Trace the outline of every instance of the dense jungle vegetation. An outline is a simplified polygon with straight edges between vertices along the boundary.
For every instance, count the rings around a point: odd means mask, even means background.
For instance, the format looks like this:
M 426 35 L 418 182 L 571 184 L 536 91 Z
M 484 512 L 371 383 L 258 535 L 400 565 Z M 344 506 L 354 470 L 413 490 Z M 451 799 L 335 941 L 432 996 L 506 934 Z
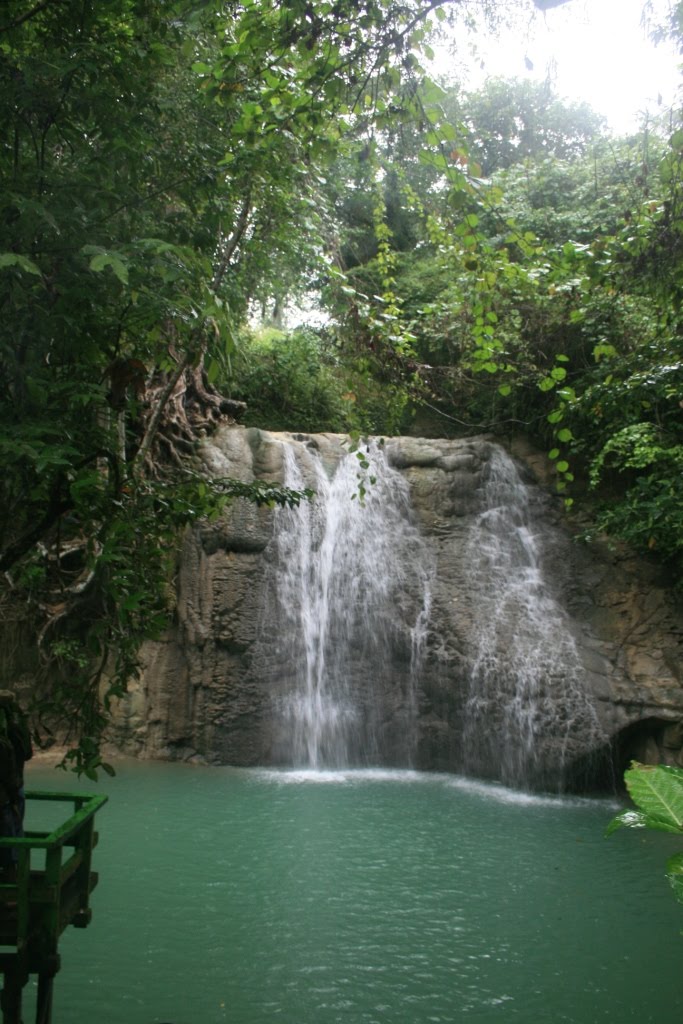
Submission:
M 232 417 L 267 428 L 365 433 L 526 434 L 550 453 L 560 492 L 600 530 L 659 561 L 673 586 L 683 579 L 681 299 L 683 295 L 683 130 L 670 112 L 627 138 L 613 138 L 593 109 L 563 102 L 548 84 L 493 79 L 478 93 L 436 84 L 425 69 L 435 33 L 446 27 L 457 38 L 472 8 L 455 0 L 111 0 L 5 0 L 0 15 L 0 303 L 3 315 L 0 348 L 0 556 L 3 617 L 26 621 L 38 644 L 29 672 L 43 680 L 40 701 L 44 722 L 69 721 L 78 744 L 68 758 L 79 770 L 95 771 L 108 704 L 136 671 L 138 646 L 167 622 L 177 532 L 199 516 L 214 515 L 238 493 L 260 502 L 297 503 L 302 496 L 270 485 L 199 479 L 191 461 L 198 439 Z M 683 37 L 683 3 L 659 33 Z M 517 13 L 527 18 L 548 0 L 517 0 Z M 496 5 L 482 1 L 479 14 L 496 31 Z M 318 316 L 297 327 L 295 310 L 313 305 Z

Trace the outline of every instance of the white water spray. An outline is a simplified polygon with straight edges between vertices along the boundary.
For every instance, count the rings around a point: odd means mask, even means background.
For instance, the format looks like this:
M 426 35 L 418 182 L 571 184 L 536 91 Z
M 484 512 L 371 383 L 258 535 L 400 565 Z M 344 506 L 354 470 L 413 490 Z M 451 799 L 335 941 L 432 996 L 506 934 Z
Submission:
M 468 543 L 469 578 L 467 588 L 477 617 L 472 634 L 470 687 L 465 706 L 463 740 L 465 769 L 476 774 L 492 775 L 511 785 L 542 784 L 546 774 L 561 779 L 566 765 L 580 750 L 600 748 L 605 739 L 592 701 L 584 686 L 582 665 L 567 615 L 554 595 L 544 571 L 541 526 L 532 519 L 528 491 L 511 459 L 500 448 L 492 448 L 484 488 L 483 510 L 472 526 Z
M 417 715 L 416 684 L 424 651 L 430 604 L 431 557 L 411 517 L 407 482 L 387 462 L 382 446 L 374 442 L 359 453 L 345 452 L 329 477 L 317 451 L 298 440 L 284 441 L 285 484 L 293 488 L 313 487 L 317 497 L 294 510 L 278 510 L 274 535 L 275 599 L 280 634 L 279 656 L 282 660 L 282 675 L 289 688 L 276 702 L 281 721 L 280 758 L 297 766 L 333 768 L 375 763 L 396 748 L 395 761 L 408 762 L 415 744 Z

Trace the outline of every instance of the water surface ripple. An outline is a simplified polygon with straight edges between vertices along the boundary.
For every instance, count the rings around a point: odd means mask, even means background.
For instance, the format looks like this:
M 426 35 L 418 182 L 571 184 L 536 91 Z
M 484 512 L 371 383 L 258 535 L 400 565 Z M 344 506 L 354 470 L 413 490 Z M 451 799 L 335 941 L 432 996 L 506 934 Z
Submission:
M 267 1024 L 494 1024 L 500 1022 L 594 1024 L 598 1022 L 680 1024 L 683 1007 L 680 979 L 683 915 L 663 880 L 663 861 L 678 846 L 672 836 L 631 833 L 602 838 L 615 804 L 608 801 L 535 796 L 452 776 L 389 771 L 281 772 L 122 762 L 116 779 L 91 787 L 111 795 L 97 822 L 101 838 L 95 857 L 101 881 L 93 897 L 94 922 L 86 932 L 71 930 L 62 939 L 63 968 L 56 981 L 55 1021 L 61 1024 Z M 30 786 L 64 790 L 65 776 L 38 767 L 30 772 Z

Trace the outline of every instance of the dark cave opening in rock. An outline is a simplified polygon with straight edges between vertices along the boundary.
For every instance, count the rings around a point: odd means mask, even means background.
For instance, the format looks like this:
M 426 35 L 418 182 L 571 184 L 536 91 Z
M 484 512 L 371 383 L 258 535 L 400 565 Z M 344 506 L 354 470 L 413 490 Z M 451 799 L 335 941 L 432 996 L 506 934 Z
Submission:
M 632 761 L 651 765 L 664 764 L 683 768 L 683 720 L 678 717 L 669 719 L 655 716 L 650 716 L 628 724 L 615 736 L 612 744 L 614 769 L 617 779 L 621 779 L 625 770 L 629 767 Z

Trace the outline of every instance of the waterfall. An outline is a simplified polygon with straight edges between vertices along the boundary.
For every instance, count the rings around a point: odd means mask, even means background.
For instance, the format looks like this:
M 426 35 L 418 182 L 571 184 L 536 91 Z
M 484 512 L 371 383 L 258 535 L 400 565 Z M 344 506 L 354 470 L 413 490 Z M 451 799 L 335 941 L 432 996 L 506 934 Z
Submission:
M 337 435 L 272 435 L 259 456 L 290 488 L 314 490 L 314 500 L 273 511 L 259 576 L 260 627 L 240 693 L 264 693 L 259 720 L 265 742 L 262 757 L 267 763 L 324 769 L 377 765 L 443 767 L 521 787 L 549 789 L 579 788 L 592 783 L 591 753 L 604 749 L 606 741 L 585 677 L 583 638 L 563 605 L 557 559 L 567 540 L 550 522 L 539 490 L 523 481 L 511 457 L 487 440 L 390 443 L 373 440 L 356 452 Z
M 566 769 L 587 751 L 599 749 L 606 742 L 594 706 L 584 684 L 584 672 L 568 615 L 559 603 L 544 570 L 545 547 L 542 522 L 532 515 L 529 493 L 514 464 L 501 448 L 492 447 L 482 486 L 483 507 L 470 528 L 467 542 L 468 590 L 477 621 L 470 633 L 469 683 L 464 710 L 463 737 L 463 766 L 470 773 L 496 777 L 511 785 L 564 785 Z
M 382 445 L 374 441 L 359 452 L 340 451 L 336 465 L 326 467 L 314 444 L 292 438 L 284 441 L 285 485 L 297 489 L 312 487 L 317 497 L 295 509 L 277 510 L 270 553 L 273 569 L 270 608 L 278 623 L 279 690 L 275 697 L 276 759 L 299 766 L 334 768 L 350 765 L 410 762 L 417 740 L 416 684 L 424 652 L 431 597 L 432 558 L 412 518 L 407 481 L 388 464 Z
M 275 433 L 252 427 L 224 426 L 201 442 L 197 462 L 210 479 L 263 480 L 316 491 L 316 498 L 293 509 L 264 508 L 242 497 L 183 535 L 178 564 L 175 616 L 163 638 L 146 643 L 140 655 L 143 672 L 117 710 L 111 738 L 129 753 L 150 757 L 204 758 L 221 764 L 279 766 L 381 765 L 461 772 L 524 787 L 578 790 L 610 786 L 612 768 L 631 752 L 631 729 L 646 738 L 655 727 L 664 736 L 676 712 L 679 619 L 664 590 L 629 561 L 607 558 L 602 546 L 574 544 L 551 498 L 488 438 L 445 439 L 405 436 L 372 443 L 359 459 L 342 436 Z

